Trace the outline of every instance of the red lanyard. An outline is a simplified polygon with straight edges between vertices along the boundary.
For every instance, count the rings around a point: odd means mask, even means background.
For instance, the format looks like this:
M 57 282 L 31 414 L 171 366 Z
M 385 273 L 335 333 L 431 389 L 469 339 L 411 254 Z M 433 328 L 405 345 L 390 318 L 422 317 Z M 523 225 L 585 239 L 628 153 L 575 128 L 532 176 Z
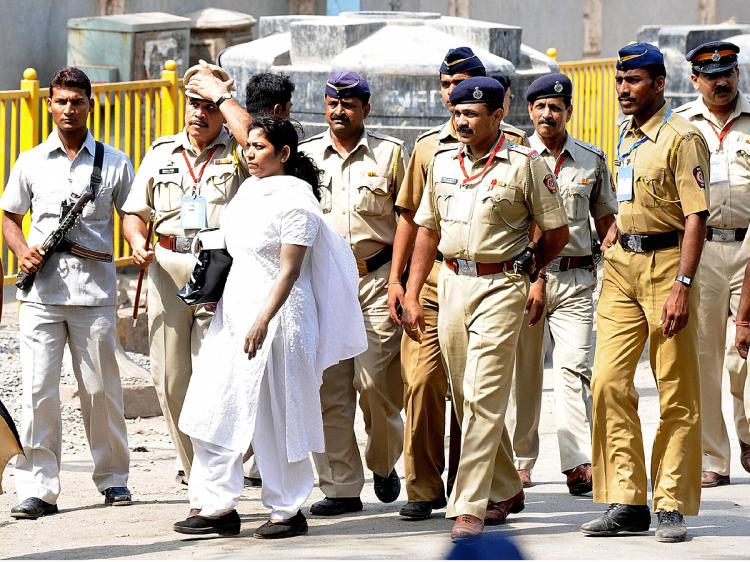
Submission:
M 556 161 L 556 164 L 554 169 L 554 173 L 556 177 L 558 176 L 563 164 L 565 161 L 567 157 L 567 153 L 563 152 L 558 158 Z
M 724 126 L 720 131 L 710 120 L 706 120 L 711 127 L 718 139 L 719 143 L 719 150 L 721 150 L 723 142 L 737 118 L 736 116 L 735 118 L 728 122 Z
M 502 132 L 500 138 L 495 148 L 490 155 L 487 162 L 480 172 L 470 177 L 469 177 L 464 164 L 463 150 L 465 145 L 460 148 L 458 154 L 458 158 L 461 169 L 464 175 L 464 179 L 461 183 L 465 184 L 470 183 L 478 178 L 481 179 L 486 174 L 500 149 L 501 149 L 505 141 L 505 136 Z
M 207 165 L 211 160 L 217 148 L 218 147 L 214 146 L 209 153 L 206 159 L 200 169 L 198 176 L 195 175 L 194 170 L 189 161 L 184 148 L 182 148 L 182 154 L 194 183 L 193 190 L 193 196 L 197 190 L 198 191 L 199 184 L 204 172 Z

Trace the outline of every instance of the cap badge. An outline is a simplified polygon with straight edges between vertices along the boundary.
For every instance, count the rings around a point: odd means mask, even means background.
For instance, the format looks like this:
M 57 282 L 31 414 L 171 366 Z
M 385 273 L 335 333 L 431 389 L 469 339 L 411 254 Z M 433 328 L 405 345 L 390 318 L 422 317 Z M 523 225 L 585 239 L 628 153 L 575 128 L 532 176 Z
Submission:
M 564 90 L 563 86 L 560 81 L 556 81 L 553 87 L 553 88 L 556 93 L 560 93 Z
M 711 60 L 714 62 L 719 62 L 721 58 L 721 56 L 718 50 L 716 50 L 711 57 Z
M 479 100 L 483 98 L 483 94 L 482 90 L 478 87 L 475 87 L 475 88 L 472 95 L 474 99 Z

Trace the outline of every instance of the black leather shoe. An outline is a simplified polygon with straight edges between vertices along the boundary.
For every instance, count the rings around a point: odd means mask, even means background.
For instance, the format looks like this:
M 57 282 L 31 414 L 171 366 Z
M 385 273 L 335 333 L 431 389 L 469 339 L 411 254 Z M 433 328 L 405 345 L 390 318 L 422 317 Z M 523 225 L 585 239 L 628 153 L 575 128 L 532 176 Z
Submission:
M 447 504 L 445 497 L 434 501 L 409 501 L 400 509 L 399 514 L 403 519 L 415 521 L 428 519 L 431 515 L 433 509 L 443 509 Z
M 105 495 L 105 505 L 110 506 L 123 506 L 132 504 L 132 498 L 131 493 L 127 487 L 111 487 L 104 490 L 103 494 Z
M 290 519 L 274 522 L 269 520 L 256 530 L 253 536 L 260 539 L 277 539 L 290 537 L 307 534 L 308 530 L 308 525 L 306 519 L 300 510 L 296 515 Z
M 637 533 L 649 531 L 651 516 L 648 506 L 642 505 L 610 504 L 604 515 L 581 526 L 582 533 L 589 536 L 611 536 L 623 532 Z
M 178 470 L 175 477 L 175 482 L 179 485 L 187 486 L 188 484 L 188 480 L 184 471 L 185 470 Z
M 390 503 L 394 501 L 398 498 L 401 488 L 400 480 L 394 468 L 387 477 L 382 477 L 374 473 L 373 474 L 373 482 L 375 494 L 382 503 Z
M 173 525 L 173 530 L 179 533 L 186 534 L 197 535 L 218 533 L 223 536 L 231 536 L 239 534 L 241 523 L 240 518 L 236 510 L 233 510 L 219 517 L 204 517 L 200 515 L 190 516 L 186 519 L 178 522 Z
M 677 511 L 660 511 L 658 514 L 658 526 L 655 535 L 657 542 L 685 542 L 687 535 L 687 531 L 683 516 Z
M 18 519 L 36 519 L 46 515 L 50 515 L 58 513 L 58 509 L 57 505 L 48 503 L 36 497 L 32 497 L 26 499 L 18 505 L 12 508 L 10 513 L 11 517 Z
M 353 512 L 358 512 L 363 510 L 363 506 L 359 497 L 330 498 L 326 498 L 315 503 L 311 506 L 310 513 L 314 515 L 329 516 L 333 516 Z

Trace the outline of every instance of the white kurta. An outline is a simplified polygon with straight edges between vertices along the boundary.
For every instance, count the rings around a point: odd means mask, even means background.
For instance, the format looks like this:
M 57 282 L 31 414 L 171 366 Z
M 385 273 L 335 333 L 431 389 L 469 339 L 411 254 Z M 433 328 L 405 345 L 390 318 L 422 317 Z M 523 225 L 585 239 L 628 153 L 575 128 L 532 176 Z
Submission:
M 245 182 L 222 214 L 221 225 L 233 262 L 224 292 L 194 368 L 179 423 L 180 429 L 192 437 L 236 451 L 245 451 L 253 438 L 260 385 L 277 329 L 283 333 L 283 362 L 274 361 L 268 376 L 285 378 L 286 428 L 276 428 L 286 433 L 276 437 L 286 444 L 288 462 L 306 459 L 309 452 L 323 452 L 324 442 L 319 393 L 324 369 L 342 360 L 356 356 L 368 347 L 357 293 L 358 277 L 355 260 L 347 243 L 326 222 L 308 184 L 292 176 L 276 176 L 262 179 L 252 178 Z M 264 345 L 251 361 L 243 350 L 245 337 L 264 305 L 280 269 L 280 252 L 282 243 L 309 246 L 300 275 L 283 306 L 270 323 Z

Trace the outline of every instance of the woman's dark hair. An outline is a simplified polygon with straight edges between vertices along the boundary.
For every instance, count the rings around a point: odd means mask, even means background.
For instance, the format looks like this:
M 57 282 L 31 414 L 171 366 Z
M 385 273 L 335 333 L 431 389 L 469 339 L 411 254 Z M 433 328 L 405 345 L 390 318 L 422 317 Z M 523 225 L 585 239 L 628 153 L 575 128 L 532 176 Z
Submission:
M 256 118 L 250 126 L 248 130 L 261 129 L 268 140 L 277 152 L 288 146 L 291 154 L 284 164 L 284 170 L 285 174 L 294 176 L 310 184 L 317 200 L 321 201 L 320 171 L 312 159 L 298 150 L 299 139 L 304 135 L 301 125 L 288 119 L 268 116 Z

